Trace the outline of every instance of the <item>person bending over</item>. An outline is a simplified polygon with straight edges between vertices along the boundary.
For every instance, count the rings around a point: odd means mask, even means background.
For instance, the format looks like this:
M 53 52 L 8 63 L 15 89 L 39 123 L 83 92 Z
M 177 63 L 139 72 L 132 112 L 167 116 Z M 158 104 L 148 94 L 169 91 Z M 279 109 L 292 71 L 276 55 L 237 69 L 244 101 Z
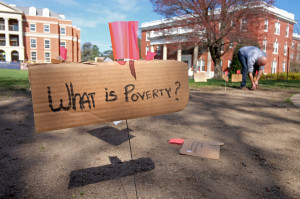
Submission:
M 262 74 L 264 67 L 268 61 L 266 53 L 254 46 L 246 46 L 239 49 L 238 54 L 239 61 L 241 62 L 242 66 L 242 77 L 241 88 L 242 90 L 246 90 L 246 83 L 248 72 L 251 82 L 251 89 L 254 90 L 257 88 L 259 80 Z M 258 69 L 258 75 L 255 81 L 254 82 L 253 71 L 257 71 Z

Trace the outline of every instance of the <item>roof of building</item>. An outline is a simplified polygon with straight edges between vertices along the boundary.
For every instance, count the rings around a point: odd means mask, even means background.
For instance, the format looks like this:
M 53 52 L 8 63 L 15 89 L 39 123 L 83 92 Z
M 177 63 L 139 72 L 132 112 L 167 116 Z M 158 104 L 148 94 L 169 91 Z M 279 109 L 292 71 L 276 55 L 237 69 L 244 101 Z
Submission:
M 183 16 L 178 16 L 170 18 L 168 18 L 160 20 L 156 20 L 148 22 L 142 23 L 141 26 L 141 30 L 147 30 L 164 27 L 164 26 L 168 26 L 170 23 L 175 22 L 178 20 L 183 20 L 188 18 L 190 16 L 188 15 L 181 15 Z M 280 9 L 274 6 L 264 6 L 268 11 L 278 17 L 291 23 L 297 23 L 295 20 L 295 15 L 286 11 L 282 9 Z M 216 12 L 218 12 L 217 10 Z
M 294 33 L 293 34 L 293 39 L 300 40 L 300 34 Z
M 55 17 L 61 19 L 65 19 L 63 14 L 57 13 L 49 9 L 49 16 L 51 17 Z M 21 11 L 26 15 L 29 15 L 29 7 L 27 7 L 15 6 L 15 8 Z M 43 16 L 43 8 L 36 8 L 36 16 Z

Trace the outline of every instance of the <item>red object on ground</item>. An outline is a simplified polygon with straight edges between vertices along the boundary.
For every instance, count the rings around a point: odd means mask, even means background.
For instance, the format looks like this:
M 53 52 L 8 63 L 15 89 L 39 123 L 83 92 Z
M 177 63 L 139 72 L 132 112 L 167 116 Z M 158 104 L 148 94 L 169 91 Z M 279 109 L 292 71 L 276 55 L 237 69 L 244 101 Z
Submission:
M 168 142 L 171 144 L 175 144 L 182 145 L 184 143 L 184 139 L 172 139 Z
M 153 60 L 155 56 L 157 53 L 155 53 L 148 51 L 146 56 L 146 60 Z
M 238 71 L 237 69 L 237 74 L 241 74 L 239 69 Z

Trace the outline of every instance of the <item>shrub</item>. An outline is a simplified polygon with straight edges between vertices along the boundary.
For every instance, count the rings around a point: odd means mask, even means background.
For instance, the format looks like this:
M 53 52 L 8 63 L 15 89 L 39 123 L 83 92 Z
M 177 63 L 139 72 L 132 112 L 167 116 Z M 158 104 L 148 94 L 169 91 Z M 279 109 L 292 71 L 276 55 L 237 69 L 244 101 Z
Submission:
M 272 74 L 262 74 L 261 78 L 259 79 L 264 80 L 287 80 L 287 73 L 279 73 L 278 75 L 274 73 Z M 300 73 L 289 73 L 288 76 L 288 80 L 300 80 Z

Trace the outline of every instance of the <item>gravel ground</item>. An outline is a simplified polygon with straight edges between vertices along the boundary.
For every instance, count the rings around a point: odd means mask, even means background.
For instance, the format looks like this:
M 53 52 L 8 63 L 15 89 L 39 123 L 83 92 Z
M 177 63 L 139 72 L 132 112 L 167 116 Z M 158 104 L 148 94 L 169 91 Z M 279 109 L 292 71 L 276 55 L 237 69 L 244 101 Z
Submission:
M 300 198 L 300 109 L 289 103 L 288 99 L 295 91 L 262 90 L 250 91 L 245 91 L 229 88 L 225 91 L 218 89 L 210 90 L 206 89 L 190 91 L 190 100 L 188 106 L 181 112 L 165 115 L 128 120 L 133 154 L 133 160 L 131 160 L 125 121 L 116 126 L 111 123 L 107 123 L 35 134 L 31 99 L 29 93 L 0 90 L 0 198 L 136 198 L 134 182 L 135 178 L 138 195 L 140 199 L 156 198 L 245 198 Z M 213 141 L 224 142 L 221 151 L 219 160 L 213 160 L 179 154 L 180 146 L 167 143 L 170 138 L 189 138 L 204 141 Z

